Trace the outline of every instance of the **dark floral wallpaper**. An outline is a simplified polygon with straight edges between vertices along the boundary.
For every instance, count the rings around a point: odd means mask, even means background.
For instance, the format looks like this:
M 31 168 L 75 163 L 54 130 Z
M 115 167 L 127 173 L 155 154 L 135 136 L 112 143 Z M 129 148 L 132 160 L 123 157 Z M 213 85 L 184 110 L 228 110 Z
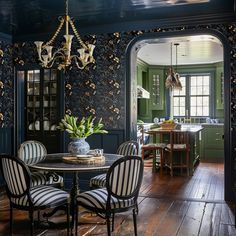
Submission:
M 182 31 L 188 29 L 214 29 L 220 31 L 226 36 L 231 47 L 231 54 L 229 55 L 231 60 L 231 83 L 232 93 L 231 112 L 232 127 L 236 126 L 236 33 L 236 25 L 205 25 L 174 28 L 161 28 L 140 31 L 122 32 L 117 32 L 109 34 L 93 35 L 88 36 L 85 40 L 95 44 L 95 55 L 96 63 L 89 66 L 83 70 L 79 70 L 73 67 L 67 69 L 64 76 L 65 80 L 65 109 L 66 113 L 77 115 L 81 117 L 92 114 L 99 118 L 102 117 L 106 128 L 117 129 L 124 129 L 125 125 L 125 95 L 126 49 L 129 43 L 136 37 L 143 34 L 148 34 L 156 32 L 158 37 L 158 32 L 167 32 Z M 2 126 L 11 126 L 13 121 L 12 110 L 13 112 L 13 69 L 11 59 L 13 56 L 13 63 L 23 66 L 28 64 L 37 63 L 37 57 L 35 47 L 32 42 L 27 42 L 23 43 L 16 43 L 12 46 L 1 43 L 1 48 L 3 51 L 3 56 L 0 55 L 0 73 L 4 76 L 1 76 L 0 87 L 1 100 L 0 109 L 0 121 Z M 57 42 L 58 46 L 62 42 Z M 13 54 L 11 52 L 12 48 Z
M 14 105 L 14 86 L 13 73 L 12 52 L 12 45 L 3 41 L 0 41 L 0 127 L 13 127 L 14 117 L 14 111 L 13 113 Z

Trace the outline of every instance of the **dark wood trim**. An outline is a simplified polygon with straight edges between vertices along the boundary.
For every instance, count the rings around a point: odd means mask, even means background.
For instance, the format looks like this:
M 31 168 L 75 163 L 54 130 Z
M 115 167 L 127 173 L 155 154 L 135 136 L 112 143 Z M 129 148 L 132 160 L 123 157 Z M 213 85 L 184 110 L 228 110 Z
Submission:
M 225 177 L 225 200 L 229 201 L 234 199 L 234 195 L 233 188 L 234 185 L 233 180 L 234 167 L 232 153 L 232 146 L 231 139 L 232 141 L 231 128 L 231 115 L 230 104 L 231 100 L 230 85 L 230 46 L 225 35 L 218 31 L 213 29 L 197 29 L 191 30 L 173 31 L 153 33 L 144 34 L 133 39 L 129 44 L 126 51 L 126 69 L 127 67 L 126 76 L 126 132 L 127 130 L 126 137 L 128 139 L 135 139 L 137 130 L 133 114 L 138 112 L 133 110 L 135 106 L 132 105 L 132 102 L 136 102 L 133 97 L 136 92 L 136 87 L 132 86 L 136 83 L 132 83 L 132 78 L 135 78 L 135 72 L 137 52 L 140 47 L 145 40 L 150 40 L 159 38 L 176 37 L 192 35 L 209 34 L 214 36 L 218 38 L 221 42 L 223 46 L 224 52 L 224 114 L 225 119 L 224 132 L 224 141 L 225 171 L 224 169 Z

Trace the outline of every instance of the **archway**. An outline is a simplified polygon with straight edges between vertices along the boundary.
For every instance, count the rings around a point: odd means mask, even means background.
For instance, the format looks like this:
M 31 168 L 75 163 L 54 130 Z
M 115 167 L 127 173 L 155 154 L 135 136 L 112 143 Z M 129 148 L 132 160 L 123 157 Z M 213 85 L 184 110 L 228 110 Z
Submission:
M 223 46 L 223 50 L 224 54 L 223 58 L 224 62 L 224 116 L 225 120 L 224 133 L 224 152 L 225 156 L 224 169 L 225 177 L 224 175 L 225 189 L 225 200 L 231 200 L 233 195 L 232 189 L 233 183 L 232 162 L 231 149 L 230 118 L 230 80 L 229 45 L 227 40 L 223 34 L 218 31 L 211 29 L 205 29 L 201 30 L 187 30 L 171 32 L 160 32 L 156 33 L 144 34 L 134 39 L 129 45 L 127 49 L 127 65 L 126 88 L 126 109 L 127 114 L 126 131 L 127 131 L 126 136 L 127 139 L 136 138 L 137 128 L 136 122 L 137 120 L 137 105 L 136 82 L 135 80 L 136 76 L 136 65 L 137 53 L 140 48 L 145 43 L 150 39 L 155 40 L 155 39 L 176 37 L 196 35 L 201 35 L 206 34 L 211 35 L 219 39 Z

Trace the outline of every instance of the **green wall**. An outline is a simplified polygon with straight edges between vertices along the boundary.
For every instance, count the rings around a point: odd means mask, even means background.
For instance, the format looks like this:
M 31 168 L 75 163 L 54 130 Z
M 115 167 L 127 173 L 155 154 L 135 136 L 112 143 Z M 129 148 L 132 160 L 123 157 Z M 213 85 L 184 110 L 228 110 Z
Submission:
M 168 118 L 167 104 L 168 90 L 165 89 L 165 81 L 167 73 L 169 66 L 153 66 L 146 64 L 142 61 L 138 61 L 137 66 L 137 84 L 143 87 L 150 92 L 150 99 L 138 99 L 138 107 L 139 105 L 138 114 L 138 118 L 146 122 L 153 122 L 154 117 L 164 118 Z M 213 77 L 213 85 L 212 92 L 214 93 L 213 98 L 213 102 L 212 106 L 214 117 L 210 118 L 217 118 L 223 122 L 224 118 L 224 114 L 222 96 L 222 83 L 223 65 L 223 61 L 218 63 L 207 64 L 201 65 L 194 65 L 178 66 L 178 73 L 183 74 L 197 73 L 201 73 L 205 72 L 207 73 L 211 73 Z M 152 81 L 156 79 L 155 75 L 158 75 L 159 84 L 159 88 L 158 97 L 155 92 L 156 90 L 156 83 Z M 143 73 L 148 76 L 143 79 Z M 146 79 L 146 83 L 144 83 L 145 78 Z

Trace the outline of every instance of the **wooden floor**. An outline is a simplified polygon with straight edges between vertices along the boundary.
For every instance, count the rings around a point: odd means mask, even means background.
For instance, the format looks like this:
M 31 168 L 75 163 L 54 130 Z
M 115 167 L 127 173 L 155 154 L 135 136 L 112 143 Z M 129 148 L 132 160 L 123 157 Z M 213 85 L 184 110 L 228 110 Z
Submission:
M 177 176 L 171 177 L 165 171 L 162 177 L 159 173 L 152 173 L 150 168 L 145 168 L 144 178 L 140 194 L 139 201 L 138 230 L 138 235 L 143 236 L 171 236 L 175 235 L 182 236 L 190 236 L 194 235 L 207 236 L 219 236 L 236 235 L 236 231 L 234 225 L 234 215 L 232 209 L 232 205 L 226 204 L 223 200 L 224 187 L 223 180 L 223 164 L 215 164 L 201 163 L 197 168 L 193 176 L 189 177 L 185 177 Z M 106 227 L 101 219 L 90 214 L 85 214 L 81 217 L 81 221 L 86 220 L 98 223 L 83 224 L 79 226 L 79 236 L 95 235 L 103 236 L 107 235 Z M 133 230 L 132 215 L 128 213 L 117 215 L 115 219 L 115 229 L 113 235 L 122 236 L 134 236 Z M 29 224 L 27 215 L 21 211 L 14 210 L 14 236 L 25 236 L 29 234 L 28 225 Z M 59 213 L 57 216 L 50 218 L 50 222 L 54 222 L 54 225 L 50 225 L 49 230 L 43 235 L 54 236 L 66 235 L 65 224 L 65 217 Z M 0 201 L 0 236 L 5 236 L 9 235 L 9 227 L 8 222 L 9 218 L 8 209 L 8 202 L 4 196 Z

